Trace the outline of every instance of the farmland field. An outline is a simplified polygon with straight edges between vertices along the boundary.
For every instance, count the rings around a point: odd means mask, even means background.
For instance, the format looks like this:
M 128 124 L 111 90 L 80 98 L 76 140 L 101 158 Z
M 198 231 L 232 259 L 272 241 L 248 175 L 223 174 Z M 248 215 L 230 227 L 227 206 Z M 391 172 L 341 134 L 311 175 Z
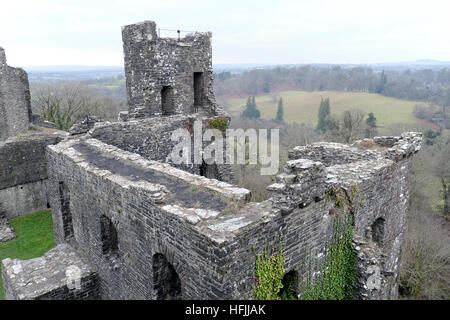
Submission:
M 377 119 L 377 123 L 380 128 L 380 133 L 384 133 L 382 127 L 386 127 L 395 123 L 406 123 L 415 124 L 417 121 L 413 114 L 414 105 L 422 102 L 396 99 L 372 93 L 356 92 L 318 91 L 309 92 L 305 91 L 284 91 L 279 93 L 256 96 L 256 103 L 258 108 L 261 112 L 261 117 L 267 119 L 274 119 L 275 117 L 279 97 L 283 97 L 284 113 L 284 120 L 288 122 L 300 122 L 309 123 L 313 125 L 317 123 L 318 110 L 321 98 L 330 98 L 331 114 L 339 114 L 348 109 L 360 109 L 365 111 L 366 113 L 373 112 Z M 244 107 L 246 102 L 246 98 L 236 99 L 228 99 L 229 106 L 228 110 L 233 114 L 237 115 Z

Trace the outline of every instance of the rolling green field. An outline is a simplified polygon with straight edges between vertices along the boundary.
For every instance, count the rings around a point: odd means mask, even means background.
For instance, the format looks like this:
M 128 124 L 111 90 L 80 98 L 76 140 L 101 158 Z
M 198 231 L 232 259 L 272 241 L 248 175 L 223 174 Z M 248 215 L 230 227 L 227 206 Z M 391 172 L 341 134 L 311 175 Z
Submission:
M 109 89 L 111 90 L 116 89 L 124 85 L 125 85 L 125 79 L 121 79 L 119 80 L 113 80 L 103 81 L 99 83 L 89 84 L 88 85 L 89 87 L 94 88 L 102 88 Z
M 277 94 L 262 95 L 256 97 L 256 103 L 261 113 L 261 117 L 267 119 L 274 119 L 276 113 L 279 95 L 283 98 L 284 110 L 284 121 L 291 122 L 308 123 L 315 125 L 317 121 L 318 110 L 321 99 L 330 98 L 331 114 L 339 114 L 348 109 L 360 109 L 366 111 L 366 113 L 373 112 L 377 120 L 378 127 L 385 127 L 395 123 L 408 123 L 415 124 L 417 121 L 413 114 L 414 105 L 422 102 L 402 100 L 371 93 L 357 92 L 317 91 L 310 92 L 304 91 L 284 91 Z M 233 114 L 238 114 L 244 108 L 247 98 L 241 99 L 229 99 L 230 106 L 229 111 Z
M 0 261 L 6 258 L 28 259 L 41 256 L 50 249 L 54 247 L 54 240 L 52 218 L 51 210 L 46 210 L 22 217 L 11 219 L 10 223 L 17 237 L 14 239 L 0 244 Z M 4 294 L 2 277 L 0 275 L 0 300 L 4 300 Z M 1 272 L 1 263 L 0 265 L 0 274 Z

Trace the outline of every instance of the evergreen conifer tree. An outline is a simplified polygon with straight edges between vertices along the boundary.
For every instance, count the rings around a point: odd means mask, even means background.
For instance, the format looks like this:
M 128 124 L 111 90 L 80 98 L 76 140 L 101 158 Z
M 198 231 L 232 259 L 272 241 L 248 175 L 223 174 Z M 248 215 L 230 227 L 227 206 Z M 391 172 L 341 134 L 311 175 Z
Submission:
M 329 98 L 328 98 L 324 100 L 322 98 L 320 105 L 318 115 L 318 119 L 317 130 L 322 130 L 320 131 L 325 132 L 328 128 L 328 123 L 327 118 L 330 114 L 330 105 Z
M 260 118 L 260 112 L 257 108 L 255 100 L 255 96 L 250 97 L 250 95 L 247 100 L 246 106 L 245 110 L 241 113 L 241 117 L 244 118 L 252 119 L 256 119 Z
M 368 114 L 368 118 L 366 120 L 366 130 L 365 134 L 366 138 L 370 138 L 376 135 L 377 133 L 377 129 L 376 118 L 372 112 Z
M 282 97 L 280 97 L 277 110 L 276 119 L 276 120 L 281 121 L 285 120 L 283 119 L 284 115 L 284 111 Z

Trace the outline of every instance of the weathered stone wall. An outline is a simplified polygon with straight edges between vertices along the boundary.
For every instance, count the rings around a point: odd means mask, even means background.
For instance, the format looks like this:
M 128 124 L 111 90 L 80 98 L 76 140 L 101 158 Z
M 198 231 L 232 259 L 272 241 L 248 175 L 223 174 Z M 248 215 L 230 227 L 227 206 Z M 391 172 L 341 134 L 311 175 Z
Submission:
M 141 157 L 104 144 L 94 139 L 81 141 L 71 140 L 48 148 L 50 202 L 52 206 L 55 237 L 57 243 L 64 243 L 68 211 L 62 207 L 63 199 L 69 198 L 70 215 L 73 227 L 73 237 L 69 241 L 75 241 L 93 265 L 97 267 L 101 282 L 101 297 L 109 299 L 155 299 L 157 294 L 153 288 L 153 256 L 158 253 L 163 254 L 176 271 L 182 282 L 181 295 L 183 299 L 192 299 L 220 298 L 211 288 L 224 285 L 215 280 L 214 271 L 216 266 L 210 262 L 217 260 L 217 248 L 211 238 L 201 233 L 201 218 L 214 217 L 226 209 L 230 201 L 237 203 L 249 195 L 248 190 L 236 188 L 224 183 L 198 176 L 173 168 L 168 165 L 149 161 Z M 112 254 L 104 254 L 103 248 L 101 221 L 101 216 L 106 216 L 113 224 L 117 232 L 118 250 Z M 66 195 L 61 196 L 61 182 L 66 186 Z M 191 208 L 186 212 L 182 211 L 184 207 Z
M 47 179 L 37 181 L 19 185 L 3 189 L 0 190 L 0 203 L 9 220 L 10 219 L 36 212 L 42 210 L 48 209 L 47 184 Z
M 85 259 L 81 257 L 69 244 L 61 244 L 50 250 L 41 257 L 28 260 L 11 259 L 7 258 L 2 261 L 2 269 L 3 283 L 5 290 L 5 298 L 9 300 L 85 300 L 100 299 L 99 293 L 98 276 Z
M 0 203 L 0 242 L 5 242 L 14 239 L 16 236 L 14 232 L 12 227 L 6 217 L 5 213 L 2 208 L 2 206 Z
M 46 189 L 47 169 L 45 154 L 46 145 L 55 144 L 64 139 L 65 133 L 56 131 L 54 132 L 39 132 L 11 137 L 6 140 L 0 142 L 0 203 L 8 219 L 46 209 L 48 201 Z
M 0 47 L 0 140 L 4 139 L 17 133 L 28 130 L 31 116 L 30 94 L 27 74 L 22 68 L 14 68 L 7 65 L 4 49 Z
M 192 127 L 193 120 L 195 119 L 180 115 L 179 116 L 165 117 L 154 119 L 146 119 L 123 122 L 116 122 L 112 123 L 108 122 L 98 124 L 90 131 L 90 135 L 94 138 L 99 140 L 105 143 L 113 145 L 121 149 L 139 154 L 148 159 L 166 162 L 173 148 L 178 142 L 171 141 L 171 135 L 177 128 L 186 129 Z
M 93 129 L 89 132 L 90 136 L 103 142 L 120 148 L 120 149 L 136 153 L 147 159 L 159 161 L 172 164 L 173 166 L 192 173 L 206 176 L 202 169 L 202 164 L 194 164 L 194 132 L 193 125 L 196 118 L 203 121 L 201 136 L 208 127 L 208 119 L 197 114 L 188 116 L 184 115 L 178 115 L 158 118 L 142 119 L 123 122 L 118 122 L 112 123 L 108 122 L 96 124 Z M 178 129 L 187 129 L 191 135 L 191 164 L 173 164 L 170 159 L 170 155 L 175 146 L 179 142 L 170 140 L 173 132 Z M 231 183 L 234 182 L 234 176 L 230 165 L 226 163 L 224 157 L 224 164 L 216 164 L 209 166 L 214 168 L 216 172 L 208 177 Z M 208 142 L 204 142 L 202 147 L 205 147 Z
M 330 234 L 330 229 L 332 225 L 332 218 L 328 215 L 329 210 L 333 205 L 324 201 L 314 202 L 302 209 L 298 209 L 287 215 L 282 215 L 280 211 L 275 211 L 268 200 L 261 209 L 271 212 L 270 218 L 262 219 L 255 223 L 237 229 L 236 235 L 226 243 L 220 251 L 222 260 L 218 265 L 224 286 L 220 295 L 222 299 L 226 298 L 239 299 L 253 299 L 253 286 L 255 282 L 255 270 L 256 254 L 261 254 L 263 249 L 270 247 L 273 253 L 278 253 L 278 247 L 281 241 L 283 254 L 285 255 L 285 272 L 298 271 L 301 276 L 303 266 L 311 254 L 314 260 L 323 257 L 327 238 Z
M 276 250 L 280 240 L 285 259 L 285 271 L 300 270 L 308 258 L 322 260 L 336 217 L 352 215 L 354 219 L 354 249 L 357 256 L 355 297 L 359 299 L 391 299 L 397 297 L 399 265 L 408 204 L 411 157 L 421 147 L 421 133 L 406 133 L 397 137 L 380 137 L 359 141 L 350 146 L 323 142 L 290 150 L 287 165 L 268 189 L 274 193 L 269 200 L 259 203 L 249 202 L 250 191 L 221 181 L 233 181 L 229 166 L 180 165 L 172 166 L 168 157 L 176 143 L 170 139 L 174 130 L 183 128 L 193 135 L 193 122 L 198 119 L 207 124 L 210 118 L 225 114 L 216 104 L 212 87 L 211 33 L 197 33 L 179 40 L 158 38 L 154 21 L 147 21 L 122 28 L 129 112 L 120 114 L 118 123 L 97 123 L 88 119 L 72 128 L 73 137 L 58 143 L 64 135 L 19 135 L 0 143 L 0 210 L 12 216 L 20 214 L 2 205 L 2 201 L 17 208 L 12 200 L 35 196 L 41 200 L 48 172 L 48 200 L 52 208 L 56 247 L 41 258 L 24 261 L 7 259 L 3 261 L 3 274 L 7 299 L 74 299 L 99 297 L 109 299 L 252 299 L 256 256 L 269 244 Z M 30 122 L 29 95 L 25 72 L 6 66 L 4 51 L 0 49 L 0 140 L 20 131 L 21 123 Z M 74 291 L 68 287 L 63 274 L 72 264 L 85 271 L 81 279 L 86 285 Z M 7 109 L 5 102 L 13 106 Z
M 47 208 L 47 199 L 46 188 L 47 170 L 45 156 L 45 147 L 49 144 L 56 144 L 66 135 L 61 132 L 40 128 L 35 125 L 47 125 L 38 116 L 31 113 L 30 93 L 27 74 L 23 69 L 10 67 L 6 63 L 5 51 L 0 46 L 0 207 L 7 219 L 34 212 Z
M 297 147 L 289 153 L 292 159 L 296 154 L 310 160 L 291 160 L 282 174 L 277 177 L 278 182 L 268 187 L 275 193 L 271 199 L 275 206 L 288 213 L 300 204 L 301 207 L 318 200 L 318 194 L 334 194 L 342 190 L 344 194 L 339 201 L 349 207 L 354 216 L 355 244 L 357 255 L 357 282 L 355 294 L 358 299 L 395 299 L 398 294 L 399 267 L 403 237 L 406 227 L 410 182 L 411 156 L 421 148 L 421 133 L 406 133 L 399 137 L 377 137 L 373 141 L 365 140 L 355 143 L 353 147 L 338 144 L 318 143 L 304 147 Z M 329 165 L 325 168 L 326 182 L 321 184 L 319 179 L 323 179 L 323 164 L 317 160 L 321 160 Z M 330 214 L 336 210 L 330 210 Z
M 159 38 L 156 31 L 156 25 L 152 20 L 122 27 L 122 33 L 124 53 L 127 92 L 130 117 L 149 117 L 178 114 L 192 114 L 198 112 L 203 112 L 209 115 L 217 115 L 217 107 L 214 95 L 212 81 L 212 62 L 211 33 L 196 33 L 178 40 L 170 38 Z M 198 97 L 193 98 L 196 92 Z M 194 90 L 195 86 L 199 90 Z
M 201 299 L 252 298 L 256 253 L 260 252 L 269 242 L 275 250 L 281 238 L 286 271 L 300 270 L 311 253 L 319 260 L 323 257 L 335 216 L 345 214 L 354 215 L 355 247 L 357 254 L 357 273 L 356 297 L 363 299 L 392 299 L 397 297 L 398 271 L 402 239 L 405 227 L 409 182 L 408 178 L 411 155 L 420 148 L 420 135 L 405 135 L 392 147 L 377 148 L 377 154 L 372 159 L 327 166 L 317 161 L 292 159 L 270 188 L 275 193 L 270 201 L 259 203 L 246 203 L 248 192 L 176 169 L 166 164 L 146 160 L 139 156 L 105 144 L 88 136 L 49 147 L 48 157 L 55 235 L 56 242 L 75 241 L 87 257 L 99 270 L 102 298 L 127 299 L 134 298 L 153 299 L 160 298 L 168 292 L 178 292 L 170 286 L 180 282 L 180 299 Z M 111 221 L 117 237 L 116 251 L 104 253 L 104 241 L 115 237 L 102 235 L 101 219 L 104 215 Z M 67 238 L 67 210 L 62 206 L 70 198 L 69 206 L 73 237 Z M 163 279 L 175 279 L 160 292 L 157 288 Z M 65 184 L 68 195 L 60 195 L 61 183 Z M 166 260 L 155 262 L 152 258 L 161 254 Z M 171 266 L 165 271 L 160 270 L 162 265 Z M 331 153 L 336 151 L 331 148 L 323 151 Z M 345 203 L 343 210 L 338 201 Z

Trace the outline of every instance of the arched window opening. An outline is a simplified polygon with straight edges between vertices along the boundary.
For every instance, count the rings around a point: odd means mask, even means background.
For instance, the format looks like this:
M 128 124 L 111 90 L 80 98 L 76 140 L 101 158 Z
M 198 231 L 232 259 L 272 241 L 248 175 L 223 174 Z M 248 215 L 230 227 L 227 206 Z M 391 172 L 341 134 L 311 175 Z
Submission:
M 156 300 L 181 300 L 181 282 L 179 277 L 173 266 L 169 263 L 164 255 L 157 252 L 153 257 L 153 276 L 154 290 L 156 294 Z
M 59 190 L 61 210 L 63 229 L 64 240 L 69 241 L 74 238 L 74 234 L 72 216 L 70 209 L 70 195 L 69 190 L 64 182 L 60 180 L 59 185 Z
M 298 272 L 295 270 L 291 270 L 285 274 L 282 280 L 282 282 L 283 286 L 278 295 L 284 300 L 297 300 L 298 298 Z
M 114 225 L 111 220 L 106 216 L 104 215 L 100 217 L 101 230 L 102 252 L 105 255 L 113 255 L 117 254 L 118 250 L 118 240 L 117 231 Z
M 372 225 L 371 229 L 372 231 L 372 241 L 376 242 L 379 246 L 383 246 L 384 245 L 385 237 L 385 220 L 382 218 L 378 218 Z

